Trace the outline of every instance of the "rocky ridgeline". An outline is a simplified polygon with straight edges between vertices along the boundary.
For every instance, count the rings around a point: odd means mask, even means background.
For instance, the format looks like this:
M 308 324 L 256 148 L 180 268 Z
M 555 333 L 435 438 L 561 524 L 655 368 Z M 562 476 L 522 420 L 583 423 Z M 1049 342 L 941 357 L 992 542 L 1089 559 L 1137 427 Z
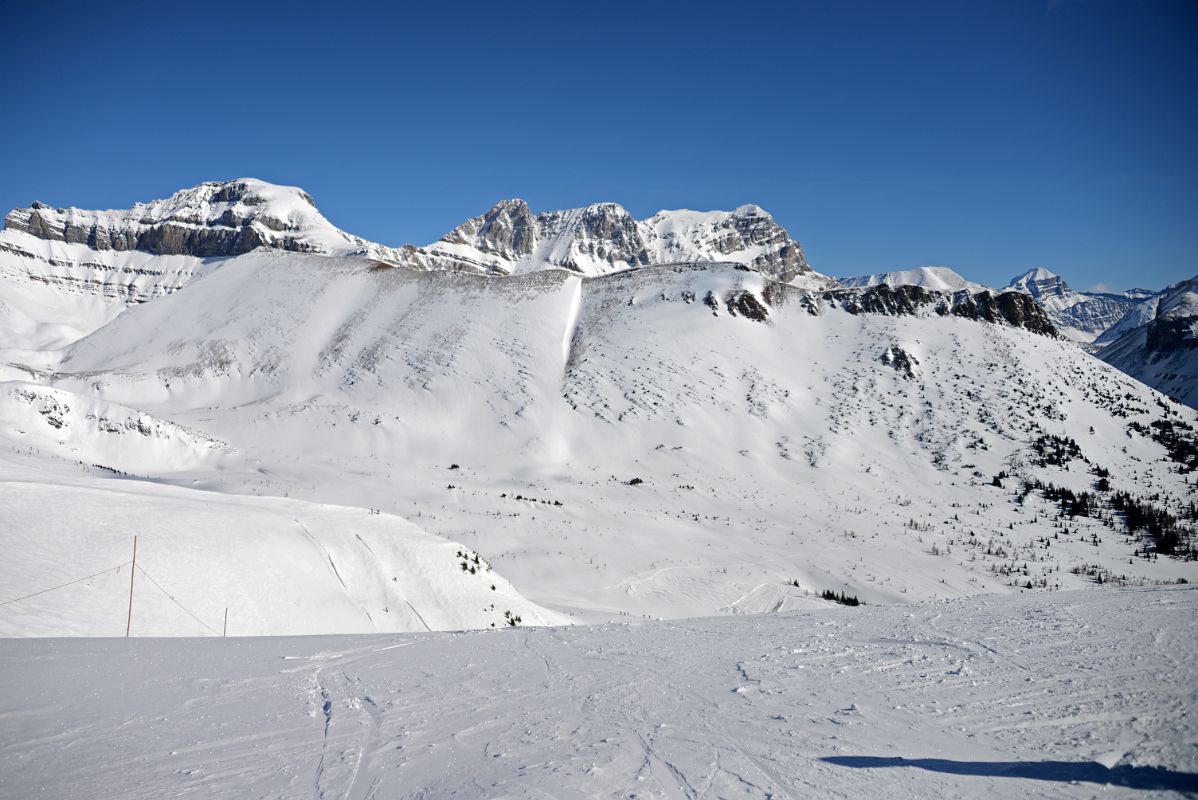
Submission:
M 906 285 L 893 287 L 884 284 L 874 287 L 830 290 L 822 293 L 821 297 L 826 303 L 852 313 L 875 313 L 891 315 L 914 315 L 926 308 L 941 316 L 954 316 L 991 322 L 1000 322 L 1044 335 L 1056 336 L 1057 332 L 1047 312 L 1029 295 L 1014 291 L 996 292 L 989 290 L 973 292 L 965 290 L 951 293 L 927 290 L 921 287 Z
M 767 213 L 755 206 L 743 206 L 732 212 L 663 211 L 640 222 L 618 203 L 598 203 L 579 209 L 533 214 L 523 199 L 501 201 L 482 216 L 472 218 L 439 240 L 413 254 L 423 267 L 438 269 L 471 269 L 487 273 L 509 274 L 556 267 L 591 275 L 650 265 L 697 261 L 734 261 L 785 282 L 810 271 L 800 245 Z
M 836 283 L 812 271 L 799 244 L 764 209 L 748 204 L 730 212 L 663 211 L 639 221 L 617 203 L 599 203 L 576 209 L 534 213 L 522 199 L 503 200 L 481 216 L 471 218 L 427 247 L 388 248 L 341 231 L 322 216 L 306 191 L 247 178 L 221 183 L 206 183 L 124 211 L 89 211 L 72 208 L 52 208 L 40 203 L 8 213 L 5 227 L 48 241 L 84 245 L 98 255 L 131 250 L 154 256 L 184 255 L 201 258 L 239 255 L 264 246 L 292 252 L 365 256 L 386 266 L 403 266 L 428 271 L 460 271 L 505 276 L 557 268 L 595 277 L 625 270 L 669 264 L 726 264 L 767 275 L 779 291 L 786 282 L 822 298 L 821 303 L 854 313 L 911 314 L 927 308 L 935 313 L 1003 323 L 1050 335 L 1057 333 L 1052 322 L 1029 292 L 935 291 L 910 285 L 826 289 Z M 725 298 L 725 306 L 735 315 L 764 321 L 775 289 L 758 301 L 751 294 Z M 133 300 L 142 300 L 183 287 L 192 273 L 187 271 L 155 281 Z M 35 258 L 12 236 L 0 243 L 4 251 Z M 88 274 L 73 282 L 79 287 L 108 285 Z M 75 280 L 69 269 L 58 269 L 53 279 L 60 282 Z M 136 268 L 153 278 L 153 261 Z M 67 267 L 52 257 L 41 257 L 50 266 Z M 108 268 L 97 259 L 96 274 Z
M 663 211 L 646 220 L 635 220 L 625 208 L 613 203 L 598 203 L 582 208 L 533 214 L 524 200 L 503 200 L 483 215 L 468 220 L 428 247 L 385 247 L 341 231 L 320 214 L 310 196 L 298 188 L 278 186 L 251 179 L 206 183 L 124 211 L 90 211 L 73 208 L 53 208 L 39 202 L 8 213 L 4 227 L 45 240 L 83 245 L 97 251 L 138 251 L 154 255 L 235 256 L 263 246 L 289 251 L 341 255 L 365 255 L 388 263 L 428 270 L 465 271 L 504 275 L 558 267 L 590 276 L 631 268 L 684 261 L 735 261 L 783 281 L 811 272 L 799 244 L 761 208 L 746 205 L 732 212 Z

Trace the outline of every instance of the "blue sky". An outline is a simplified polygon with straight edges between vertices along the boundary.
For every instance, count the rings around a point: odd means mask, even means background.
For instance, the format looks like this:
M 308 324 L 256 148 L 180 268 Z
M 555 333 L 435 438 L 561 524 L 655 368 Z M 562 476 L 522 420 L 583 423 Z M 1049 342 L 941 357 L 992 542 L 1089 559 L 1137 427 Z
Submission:
M 329 4 L 23 3 L 7 6 L 0 34 L 5 122 L 0 128 L 0 205 L 7 209 L 39 199 L 58 206 L 125 207 L 206 180 L 251 176 L 305 187 L 334 224 L 386 244 L 426 243 L 504 197 L 523 197 L 537 210 L 616 200 L 641 217 L 663 208 L 731 208 L 750 201 L 766 208 L 802 242 L 815 269 L 838 275 L 940 264 L 995 285 L 1034 265 L 1054 269 L 1077 287 L 1158 286 L 1198 274 L 1198 4 L 1181 0 L 1016 0 L 927 3 L 590 3 L 368 4 L 344 1 Z

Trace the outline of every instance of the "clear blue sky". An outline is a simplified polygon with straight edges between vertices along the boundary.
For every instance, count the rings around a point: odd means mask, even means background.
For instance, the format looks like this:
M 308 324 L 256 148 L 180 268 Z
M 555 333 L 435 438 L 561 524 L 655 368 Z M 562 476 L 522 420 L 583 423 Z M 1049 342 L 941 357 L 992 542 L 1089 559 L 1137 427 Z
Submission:
M 641 217 L 663 208 L 731 208 L 750 201 L 766 208 L 801 241 L 817 270 L 836 275 L 943 264 L 991 285 L 1033 266 L 1051 267 L 1076 286 L 1160 286 L 1198 272 L 1198 3 L 1181 0 L 967 0 L 963 2 L 599 3 L 360 4 L 349 0 L 320 4 L 30 2 L 7 4 L 0 29 L 4 122 L 0 127 L 0 205 L 6 209 L 39 199 L 58 206 L 125 207 L 206 180 L 251 176 L 305 187 L 334 224 L 386 244 L 425 243 L 504 197 L 523 197 L 537 210 L 616 200 Z

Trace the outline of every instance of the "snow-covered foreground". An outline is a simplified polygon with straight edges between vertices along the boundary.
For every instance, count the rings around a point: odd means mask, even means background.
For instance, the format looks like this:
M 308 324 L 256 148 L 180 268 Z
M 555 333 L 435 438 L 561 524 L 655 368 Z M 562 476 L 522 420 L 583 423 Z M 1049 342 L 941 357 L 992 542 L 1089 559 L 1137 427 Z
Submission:
M 975 597 L 903 606 L 872 606 L 769 615 L 460 634 L 353 635 L 309 638 L 0 640 L 0 796 L 69 798 L 254 797 L 823 797 L 1142 796 L 1179 796 L 1198 791 L 1198 591 L 1182 587 Z

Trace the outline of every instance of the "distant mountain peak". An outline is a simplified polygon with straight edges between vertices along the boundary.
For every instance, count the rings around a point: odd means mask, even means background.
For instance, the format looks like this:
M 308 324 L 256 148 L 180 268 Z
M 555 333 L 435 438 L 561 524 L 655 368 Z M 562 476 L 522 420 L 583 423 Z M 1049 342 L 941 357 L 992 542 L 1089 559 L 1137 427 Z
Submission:
M 1011 280 L 1009 286 L 1021 285 L 1025 285 L 1033 282 L 1048 281 L 1055 279 L 1060 280 L 1060 276 L 1053 272 L 1043 267 L 1038 267 L 1029 270 L 1017 276 Z
M 876 286 L 884 284 L 892 286 L 917 286 L 934 291 L 959 291 L 963 290 L 978 291 L 988 287 L 968 280 L 950 268 L 941 266 L 926 266 L 913 269 L 840 278 L 840 282 L 845 286 L 854 287 Z

